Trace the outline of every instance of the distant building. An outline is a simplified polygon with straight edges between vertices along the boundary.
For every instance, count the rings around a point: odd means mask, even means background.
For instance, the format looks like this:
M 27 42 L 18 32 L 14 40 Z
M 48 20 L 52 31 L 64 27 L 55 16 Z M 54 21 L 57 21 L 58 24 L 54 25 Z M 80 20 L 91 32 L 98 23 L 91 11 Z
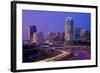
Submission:
M 63 44 L 64 40 L 64 32 L 57 32 L 56 35 L 55 42 L 58 44 Z
M 83 28 L 80 32 L 80 40 L 83 41 L 90 42 L 90 32 L 84 29 Z
M 38 35 L 36 31 L 35 33 L 34 31 L 33 36 L 31 43 L 38 43 Z
M 55 42 L 58 44 L 60 41 L 60 32 L 57 32 L 56 35 Z
M 65 35 L 64 39 L 65 37 L 65 42 L 73 41 L 74 39 L 74 26 L 72 17 L 67 17 L 65 27 Z
M 35 25 L 29 25 L 28 34 L 29 34 L 28 37 L 29 35 L 29 39 L 32 43 L 33 40 L 33 37 L 36 35 L 37 29 Z M 35 33 L 35 34 L 34 35 L 34 33 Z
M 83 28 L 80 32 L 80 40 L 82 41 L 86 41 L 87 37 L 86 39 L 86 30 L 84 29 Z
M 90 31 L 86 31 L 86 34 L 87 42 L 90 42 L 91 38 L 91 36 Z
M 37 32 L 37 40 L 39 44 L 45 43 L 44 42 L 44 36 L 42 32 Z
M 61 39 L 64 44 L 64 40 L 65 32 L 62 32 L 61 34 L 61 36 L 62 34 Z
M 48 33 L 46 39 L 46 43 L 52 44 L 55 43 L 55 33 L 49 32 Z
M 50 42 L 49 39 L 50 32 L 48 32 L 45 40 L 47 40 L 44 42 L 49 43 Z
M 75 28 L 74 30 L 75 36 L 74 40 L 76 41 L 80 40 L 80 33 L 81 29 L 79 28 Z

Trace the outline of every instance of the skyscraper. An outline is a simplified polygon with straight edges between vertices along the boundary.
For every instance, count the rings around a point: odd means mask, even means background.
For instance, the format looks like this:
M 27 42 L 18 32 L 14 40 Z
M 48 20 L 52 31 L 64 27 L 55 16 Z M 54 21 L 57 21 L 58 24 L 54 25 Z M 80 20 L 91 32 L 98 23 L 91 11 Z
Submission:
M 29 37 L 29 39 L 32 43 L 33 39 L 34 33 L 37 32 L 37 29 L 35 25 L 29 25 L 29 29 L 28 31 Z
M 60 39 L 61 43 L 64 43 L 64 32 L 60 32 Z
M 38 34 L 39 33 L 35 32 L 33 34 L 31 43 L 38 43 Z
M 65 37 L 65 42 L 73 41 L 74 39 L 74 28 L 73 21 L 72 17 L 67 17 L 65 25 L 65 35 L 64 39 Z
M 81 41 L 85 41 L 88 40 L 87 33 L 88 32 L 84 29 L 81 29 L 80 34 L 80 39 Z
M 46 43 L 52 44 L 55 43 L 55 37 L 56 37 L 55 33 L 49 32 L 48 33 L 46 39 Z
M 39 44 L 45 43 L 44 42 L 44 36 L 42 32 L 37 32 L 37 39 Z

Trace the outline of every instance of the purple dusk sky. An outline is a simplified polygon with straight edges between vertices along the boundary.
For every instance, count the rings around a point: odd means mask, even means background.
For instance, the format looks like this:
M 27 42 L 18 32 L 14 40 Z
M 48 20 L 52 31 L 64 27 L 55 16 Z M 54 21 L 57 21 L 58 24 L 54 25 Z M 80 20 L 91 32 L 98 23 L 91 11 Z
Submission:
M 91 14 L 89 13 L 82 13 L 68 12 L 58 12 L 46 11 L 42 11 L 28 10 L 23 10 L 22 13 L 22 31 L 23 35 L 22 33 L 23 37 L 23 40 L 28 40 L 28 33 L 27 29 L 29 25 L 35 25 L 37 27 L 37 31 L 39 32 L 43 32 L 43 34 L 46 34 L 48 32 L 64 32 L 65 21 L 68 16 L 72 17 L 74 23 L 74 27 L 79 27 L 77 28 L 85 29 L 90 31 L 91 19 Z

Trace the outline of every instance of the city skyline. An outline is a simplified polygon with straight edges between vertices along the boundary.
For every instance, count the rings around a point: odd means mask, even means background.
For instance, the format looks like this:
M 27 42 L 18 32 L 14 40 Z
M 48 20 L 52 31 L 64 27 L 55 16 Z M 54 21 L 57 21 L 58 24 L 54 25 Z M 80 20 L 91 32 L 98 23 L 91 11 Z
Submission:
M 27 30 L 27 26 L 31 25 L 35 25 L 37 28 L 38 26 L 37 31 L 38 32 L 44 32 L 42 33 L 47 34 L 47 32 L 64 32 L 65 29 L 64 28 L 66 21 L 67 16 L 70 17 L 68 16 L 72 17 L 74 22 L 73 21 L 75 29 L 77 27 L 78 28 L 85 29 L 90 31 L 90 17 L 91 17 L 89 13 L 81 13 L 67 12 L 56 12 L 42 11 L 27 10 L 23 10 L 23 18 L 22 16 L 23 20 L 22 22 L 23 24 L 23 33 L 24 37 L 23 35 L 23 40 L 28 40 L 27 32 L 28 34 Z M 83 23 L 85 25 L 79 25 Z M 76 16 L 78 17 L 75 17 Z M 45 29 L 46 28 L 48 29 Z
M 27 11 L 23 12 L 23 31 L 23 62 L 32 62 L 43 61 L 47 62 L 52 61 L 75 60 L 91 59 L 91 49 L 90 44 L 91 46 L 90 29 L 90 14 L 86 13 L 80 13 L 62 12 L 58 12 L 40 11 Z M 77 36 L 77 40 L 76 38 Z M 78 19 L 79 18 L 81 19 Z M 85 25 L 82 25 L 83 24 Z

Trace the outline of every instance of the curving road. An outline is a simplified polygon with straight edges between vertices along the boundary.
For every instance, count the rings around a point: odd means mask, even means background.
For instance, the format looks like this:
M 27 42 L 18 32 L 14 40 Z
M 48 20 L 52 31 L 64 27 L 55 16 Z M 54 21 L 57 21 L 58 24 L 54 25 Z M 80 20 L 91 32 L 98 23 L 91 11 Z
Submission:
M 69 53 L 68 51 L 58 50 L 54 49 L 57 51 L 62 53 L 53 57 L 42 60 L 40 61 L 47 61 L 45 62 L 52 61 L 59 60 L 60 59 L 70 54 Z

